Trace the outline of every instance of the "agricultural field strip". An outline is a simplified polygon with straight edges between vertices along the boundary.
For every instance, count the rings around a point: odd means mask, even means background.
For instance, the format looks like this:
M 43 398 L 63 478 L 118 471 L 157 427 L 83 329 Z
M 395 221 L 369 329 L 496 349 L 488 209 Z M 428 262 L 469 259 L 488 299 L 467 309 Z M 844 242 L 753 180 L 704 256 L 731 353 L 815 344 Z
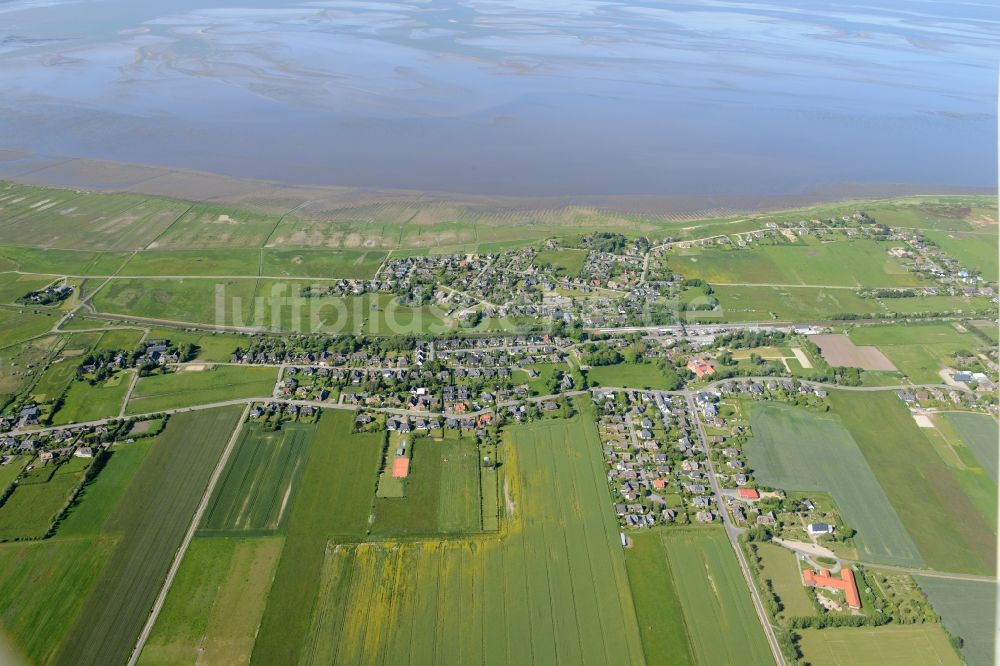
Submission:
M 767 611 L 762 601 L 742 548 L 737 540 L 738 529 L 733 525 L 728 511 L 724 510 L 721 512 L 724 528 L 732 549 L 736 556 L 760 623 L 763 629 L 772 654 L 778 666 L 785 666 L 785 662 Z M 699 411 L 696 407 L 693 392 L 685 391 L 689 413 L 693 414 L 698 438 L 701 448 L 705 455 L 709 481 L 712 492 L 721 506 L 723 496 L 710 454 L 707 438 Z
M 151 632 L 184 556 L 196 531 L 201 519 L 214 491 L 215 486 L 225 467 L 238 439 L 249 412 L 250 404 L 246 405 L 211 476 L 202 498 L 193 516 L 189 527 L 176 553 L 159 594 L 143 628 L 128 662 L 128 666 L 135 666 L 146 642 Z

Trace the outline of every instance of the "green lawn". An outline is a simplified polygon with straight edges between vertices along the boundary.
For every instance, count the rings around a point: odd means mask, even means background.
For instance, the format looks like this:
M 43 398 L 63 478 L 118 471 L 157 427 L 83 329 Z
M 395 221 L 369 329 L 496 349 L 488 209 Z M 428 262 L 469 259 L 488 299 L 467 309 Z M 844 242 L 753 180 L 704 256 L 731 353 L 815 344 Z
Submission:
M 285 425 L 278 431 L 266 431 L 256 424 L 249 424 L 244 428 L 236 450 L 220 479 L 201 525 L 202 531 L 243 531 L 260 532 L 277 530 L 281 527 L 293 500 L 297 481 L 302 472 L 314 426 L 294 423 Z
M 130 370 L 117 373 L 105 381 L 92 386 L 86 381 L 75 381 L 71 382 L 61 407 L 53 417 L 53 425 L 80 423 L 118 415 L 125 399 L 135 371 Z
M 88 251 L 6 246 L 0 246 L 0 270 L 18 270 L 25 273 L 31 273 L 57 275 L 110 275 L 121 266 L 130 255 L 129 253 Z
M 801 631 L 800 646 L 806 661 L 813 666 L 839 666 L 843 665 L 868 666 L 909 666 L 913 664 L 933 664 L 943 666 L 960 666 L 962 662 L 950 644 L 941 626 L 937 624 L 885 626 L 876 628 L 845 628 L 809 629 Z
M 834 391 L 831 395 L 831 403 L 877 477 L 896 513 L 909 532 L 928 566 L 941 570 L 993 574 L 996 556 L 996 534 L 921 428 L 918 428 L 904 404 L 892 391 L 869 393 Z M 844 508 L 843 500 L 836 499 Z
M 275 368 L 247 366 L 217 366 L 198 371 L 181 371 L 139 378 L 126 410 L 127 414 L 151 413 L 167 409 L 253 397 L 269 397 L 273 392 L 277 372 Z
M 753 402 L 748 409 L 753 435 L 744 448 L 751 468 L 760 484 L 786 490 L 819 491 L 829 493 L 840 508 L 846 524 L 857 531 L 855 541 L 861 559 L 890 564 L 909 566 L 923 566 L 921 555 L 889 499 L 849 431 L 834 418 L 782 404 Z M 864 397 L 873 394 L 855 394 Z
M 672 377 L 666 377 L 660 368 L 652 363 L 623 363 L 613 365 L 591 367 L 587 372 L 589 385 L 596 386 L 661 389 L 673 389 Z
M 372 533 L 380 536 L 479 532 L 481 517 L 479 479 L 478 450 L 473 439 L 447 439 L 435 441 L 427 437 L 409 439 L 412 447 L 410 474 L 405 481 L 406 496 L 399 498 L 376 498 Z
M 195 360 L 210 362 L 229 362 L 232 354 L 239 347 L 246 347 L 248 342 L 246 337 L 233 334 L 192 332 L 169 328 L 151 328 L 148 337 L 150 339 L 165 339 L 176 345 L 195 344 L 198 348 Z
M 760 543 L 757 547 L 759 556 L 761 560 L 761 574 L 764 579 L 770 580 L 774 594 L 780 599 L 783 606 L 783 615 L 787 617 L 806 616 L 815 614 L 815 610 L 803 586 L 798 562 L 793 552 L 780 546 L 768 543 Z
M 703 528 L 699 529 L 678 529 L 663 531 L 662 541 L 675 587 L 682 606 L 693 654 L 698 663 L 709 664 L 738 663 L 769 664 L 774 662 L 762 628 L 751 601 L 750 593 L 728 539 L 721 529 Z
M 994 660 L 998 590 L 995 584 L 916 575 L 915 579 L 930 601 L 935 611 L 941 616 L 943 624 L 951 634 L 963 640 L 961 651 L 969 665 L 992 664 Z
M 96 585 L 69 631 L 53 663 L 60 664 L 95 664 L 124 663 L 129 657 L 183 536 L 204 493 L 210 477 L 241 414 L 239 406 L 174 415 L 163 433 L 157 437 L 101 531 L 105 534 L 119 536 L 118 542 Z
M 197 538 L 192 541 L 139 661 L 144 666 L 163 664 L 196 663 L 244 664 L 248 662 L 283 542 L 281 537 L 264 538 Z
M 856 291 L 845 289 L 826 289 L 818 287 L 757 287 L 719 284 L 713 286 L 714 295 L 719 301 L 723 317 L 728 320 L 766 321 L 772 318 L 788 321 L 796 321 L 827 318 L 840 313 L 868 314 L 878 312 L 882 309 L 877 300 L 861 298 Z
M 56 310 L 18 306 L 16 307 L 0 307 L 0 348 L 4 347 L 39 336 L 49 331 L 58 321 L 59 314 Z
M 665 556 L 662 533 L 655 531 L 636 532 L 631 533 L 632 546 L 625 551 L 625 559 L 644 651 L 648 665 L 682 666 L 695 663 L 681 604 L 671 575 L 670 562 Z

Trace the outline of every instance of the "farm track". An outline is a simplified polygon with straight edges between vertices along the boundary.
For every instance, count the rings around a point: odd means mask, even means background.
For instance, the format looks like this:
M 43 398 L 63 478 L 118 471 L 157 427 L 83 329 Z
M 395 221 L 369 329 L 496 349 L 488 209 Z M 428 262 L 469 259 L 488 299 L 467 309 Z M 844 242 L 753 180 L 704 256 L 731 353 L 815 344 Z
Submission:
M 128 661 L 128 666 L 135 666 L 158 617 L 177 572 L 211 498 L 216 484 L 223 471 L 239 437 L 251 406 L 247 404 L 225 448 L 214 469 L 201 500 L 193 516 L 189 527 L 175 555 L 163 585 L 150 612 L 149 616 L 140 634 L 135 647 Z

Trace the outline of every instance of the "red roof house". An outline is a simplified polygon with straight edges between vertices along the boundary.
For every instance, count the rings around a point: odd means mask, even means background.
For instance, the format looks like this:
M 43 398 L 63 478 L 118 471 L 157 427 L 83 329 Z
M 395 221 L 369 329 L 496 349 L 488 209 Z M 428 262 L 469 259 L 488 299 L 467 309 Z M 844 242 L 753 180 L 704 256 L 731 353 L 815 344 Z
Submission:
M 738 495 L 740 499 L 749 500 L 756 500 L 760 498 L 759 493 L 756 489 L 746 488 L 740 488 L 738 491 Z
M 821 569 L 818 573 L 811 570 L 806 570 L 803 575 L 803 584 L 810 587 L 822 587 L 830 589 L 838 589 L 844 591 L 846 602 L 851 609 L 861 609 L 861 600 L 852 570 L 848 567 L 844 567 L 841 571 L 840 579 L 832 577 L 828 569 Z
M 693 358 L 687 362 L 687 368 L 699 378 L 710 375 L 714 373 L 714 367 L 709 363 L 703 359 L 697 358 Z

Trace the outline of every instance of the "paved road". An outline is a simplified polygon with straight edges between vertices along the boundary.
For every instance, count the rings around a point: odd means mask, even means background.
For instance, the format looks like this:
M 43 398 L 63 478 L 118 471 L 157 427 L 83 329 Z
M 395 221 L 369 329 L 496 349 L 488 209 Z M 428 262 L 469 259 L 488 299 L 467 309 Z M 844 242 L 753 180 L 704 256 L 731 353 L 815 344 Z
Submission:
M 686 396 L 688 408 L 696 425 L 697 435 L 706 458 L 709 482 L 721 514 L 726 534 L 736 555 L 751 595 L 752 601 L 764 631 L 777 666 L 785 666 L 785 661 L 770 621 L 769 615 L 761 599 L 738 539 L 741 530 L 734 525 L 730 519 L 709 452 L 707 441 L 698 411 L 694 401 L 694 393 L 688 392 Z
M 135 666 L 137 661 L 158 617 L 173 581 L 210 500 L 218 480 L 235 446 L 250 409 L 249 403 L 243 410 L 237 426 L 234 430 L 211 476 L 202 498 L 193 516 L 187 532 L 176 553 L 166 578 L 148 617 L 128 662 L 128 666 Z

